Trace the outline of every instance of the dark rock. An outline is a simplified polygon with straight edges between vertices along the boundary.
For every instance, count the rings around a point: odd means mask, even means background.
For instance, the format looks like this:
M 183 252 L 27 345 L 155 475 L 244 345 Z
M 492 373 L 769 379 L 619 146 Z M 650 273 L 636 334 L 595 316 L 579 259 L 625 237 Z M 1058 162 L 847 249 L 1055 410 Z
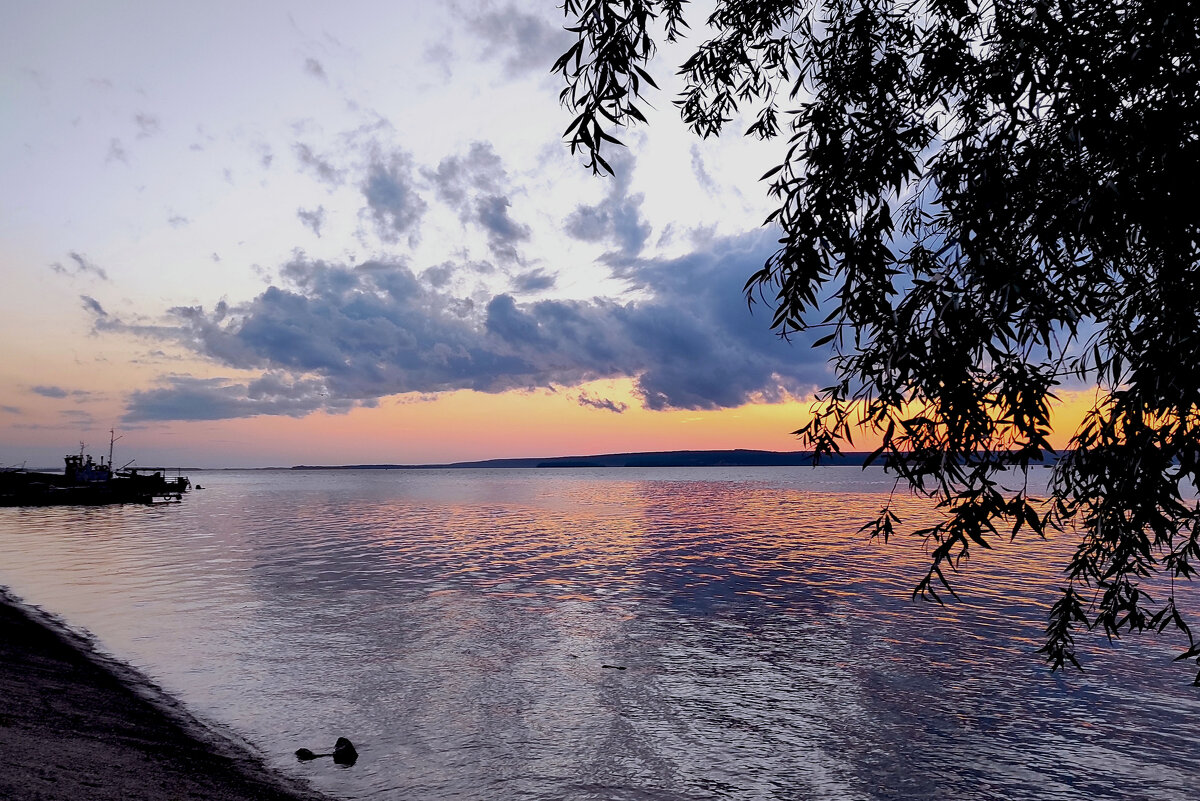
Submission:
M 336 741 L 333 756 L 334 762 L 340 765 L 344 765 L 349 766 L 354 765 L 358 757 L 358 753 L 349 738 L 341 737 Z
M 332 756 L 335 763 L 345 766 L 354 765 L 358 757 L 356 749 L 348 738 L 341 737 L 336 741 L 333 753 L 316 753 L 306 748 L 300 748 L 294 753 L 299 761 L 307 761 L 322 757 L 328 757 Z

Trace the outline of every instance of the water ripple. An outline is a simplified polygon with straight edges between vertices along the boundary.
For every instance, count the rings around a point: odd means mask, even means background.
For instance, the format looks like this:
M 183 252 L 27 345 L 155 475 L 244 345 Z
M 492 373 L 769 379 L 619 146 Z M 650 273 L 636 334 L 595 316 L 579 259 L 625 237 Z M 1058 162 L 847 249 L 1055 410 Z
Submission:
M 336 472 L 210 473 L 183 505 L 155 508 L 0 510 L 1 582 L 98 636 L 105 648 L 141 667 L 200 714 L 230 726 L 259 745 L 274 764 L 344 798 L 614 799 L 1117 798 L 1133 796 L 1181 799 L 1200 768 L 1200 748 L 1191 725 L 1200 709 L 1187 668 L 1170 663 L 1171 650 L 1157 641 L 1085 642 L 1089 672 L 1049 675 L 1036 656 L 1047 602 L 1066 557 L 1067 541 L 1006 546 L 969 565 L 960 580 L 964 603 L 944 608 L 914 604 L 909 596 L 926 554 L 919 542 L 868 543 L 858 532 L 893 484 L 870 470 L 797 470 Z M 290 759 L 298 745 L 318 746 L 351 735 L 362 757 L 352 770 Z M 926 504 L 902 497 L 898 508 L 910 524 L 930 517 Z

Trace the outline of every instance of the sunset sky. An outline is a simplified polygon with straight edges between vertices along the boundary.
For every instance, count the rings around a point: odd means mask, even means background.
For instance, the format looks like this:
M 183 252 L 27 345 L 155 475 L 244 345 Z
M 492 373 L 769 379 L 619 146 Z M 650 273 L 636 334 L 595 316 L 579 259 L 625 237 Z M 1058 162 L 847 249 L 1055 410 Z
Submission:
M 0 465 L 53 466 L 82 440 L 97 455 L 106 449 L 110 427 L 120 434 L 117 463 L 235 466 L 377 462 L 422 463 L 484 458 L 689 448 L 792 448 L 809 394 L 829 377 L 823 358 L 803 341 L 782 342 L 768 330 L 769 312 L 748 312 L 740 287 L 773 249 L 773 235 L 759 226 L 771 207 L 756 177 L 778 162 L 778 146 L 732 136 L 701 142 L 684 131 L 671 104 L 678 52 L 662 52 L 650 127 L 629 133 L 613 180 L 592 177 L 558 138 L 569 121 L 548 68 L 570 42 L 555 2 L 163 2 L 86 3 L 12 0 L 1 10 L 0 245 L 4 292 L 0 296 Z

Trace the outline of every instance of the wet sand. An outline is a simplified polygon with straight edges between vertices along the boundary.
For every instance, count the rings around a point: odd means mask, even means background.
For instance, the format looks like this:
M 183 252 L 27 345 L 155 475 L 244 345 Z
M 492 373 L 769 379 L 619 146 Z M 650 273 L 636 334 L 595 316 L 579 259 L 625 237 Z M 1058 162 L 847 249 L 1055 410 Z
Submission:
M 324 797 L 296 782 L 269 771 L 249 748 L 199 721 L 134 669 L 98 654 L 89 642 L 58 625 L 50 616 L 21 604 L 0 587 L 0 760 L 0 798 L 24 801 L 101 801 L 203 799 L 214 801 L 322 801 Z

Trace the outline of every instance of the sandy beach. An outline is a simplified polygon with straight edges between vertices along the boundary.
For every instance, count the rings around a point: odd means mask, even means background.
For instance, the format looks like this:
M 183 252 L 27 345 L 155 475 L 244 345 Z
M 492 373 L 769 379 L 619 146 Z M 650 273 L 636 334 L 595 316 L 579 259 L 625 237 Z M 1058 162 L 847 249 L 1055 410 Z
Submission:
M 99 654 L 90 643 L 55 623 L 47 614 L 24 605 L 0 587 L 0 750 L 5 763 L 0 773 L 0 798 L 28 801 L 211 799 L 215 801 L 322 801 L 323 796 L 271 771 L 246 747 L 199 721 L 135 670 Z

